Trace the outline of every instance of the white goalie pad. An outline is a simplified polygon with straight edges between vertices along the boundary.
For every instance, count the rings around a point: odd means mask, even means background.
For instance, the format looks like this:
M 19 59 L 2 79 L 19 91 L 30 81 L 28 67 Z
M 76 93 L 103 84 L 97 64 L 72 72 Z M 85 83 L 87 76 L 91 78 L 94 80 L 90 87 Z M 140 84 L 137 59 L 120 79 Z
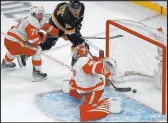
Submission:
M 113 113 L 120 113 L 121 111 L 121 101 L 119 97 L 114 97 L 109 99 L 110 107 L 110 112 Z
M 66 78 L 62 80 L 62 89 L 63 93 L 69 93 L 69 78 Z

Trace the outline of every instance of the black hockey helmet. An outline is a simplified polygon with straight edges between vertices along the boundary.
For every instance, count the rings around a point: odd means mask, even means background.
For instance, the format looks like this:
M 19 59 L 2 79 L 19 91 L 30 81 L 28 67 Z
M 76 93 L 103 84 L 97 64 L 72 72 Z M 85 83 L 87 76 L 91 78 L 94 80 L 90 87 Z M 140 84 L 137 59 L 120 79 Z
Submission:
M 70 0 L 69 4 L 71 8 L 76 9 L 80 9 L 81 7 L 81 2 L 78 0 Z
M 74 17 L 78 17 L 81 10 L 81 2 L 78 0 L 70 0 L 69 5 L 70 10 L 72 14 Z

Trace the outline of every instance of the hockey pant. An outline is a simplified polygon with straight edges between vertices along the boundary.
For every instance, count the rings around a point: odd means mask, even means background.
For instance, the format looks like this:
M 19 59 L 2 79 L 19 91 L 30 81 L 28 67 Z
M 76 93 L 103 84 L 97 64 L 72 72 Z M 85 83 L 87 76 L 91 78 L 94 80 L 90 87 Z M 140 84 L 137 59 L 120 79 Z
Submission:
M 5 61 L 8 63 L 12 62 L 14 60 L 15 56 L 21 54 L 23 55 L 32 56 L 32 61 L 33 67 L 34 65 L 36 69 L 39 70 L 41 66 L 41 54 L 42 52 L 41 47 L 37 46 L 35 47 L 31 47 L 27 45 L 25 45 L 21 42 L 14 42 L 9 40 L 5 38 L 4 42 L 5 46 L 6 47 L 8 51 L 5 56 Z
M 82 97 L 81 94 L 78 93 L 76 89 L 83 90 L 81 91 L 86 91 L 85 95 L 84 93 L 84 100 L 83 104 L 79 106 L 80 114 L 80 120 L 83 121 L 93 120 L 105 117 L 106 116 L 110 113 L 109 104 L 108 98 L 107 98 L 100 100 L 101 97 L 104 91 L 104 82 L 102 78 L 99 83 L 95 86 L 90 88 L 86 88 L 78 87 L 74 79 L 71 79 L 70 82 L 70 91 L 69 93 L 72 97 L 80 99 Z M 90 93 L 89 91 L 90 89 Z

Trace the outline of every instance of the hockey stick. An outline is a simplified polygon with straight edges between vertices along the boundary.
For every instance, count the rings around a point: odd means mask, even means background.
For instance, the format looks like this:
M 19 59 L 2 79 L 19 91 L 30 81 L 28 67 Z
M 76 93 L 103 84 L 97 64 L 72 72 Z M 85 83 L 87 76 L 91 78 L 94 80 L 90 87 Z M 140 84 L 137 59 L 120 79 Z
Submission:
M 88 39 L 107 39 L 104 37 L 83 37 L 81 38 Z M 116 36 L 109 37 L 109 39 L 113 39 L 121 37 L 123 37 L 123 35 L 114 35 Z M 57 38 L 59 37 L 53 36 L 45 36 L 48 38 Z
M 107 39 L 104 37 L 84 37 L 82 38 L 89 39 Z M 121 37 L 123 37 L 123 35 L 114 35 L 116 36 L 109 37 L 109 39 L 113 39 Z
M 120 88 L 115 86 L 109 78 L 108 80 L 112 86 L 113 86 L 116 91 L 121 92 L 127 92 L 131 91 L 131 87 Z M 114 80 L 113 79 L 113 81 L 114 81 Z

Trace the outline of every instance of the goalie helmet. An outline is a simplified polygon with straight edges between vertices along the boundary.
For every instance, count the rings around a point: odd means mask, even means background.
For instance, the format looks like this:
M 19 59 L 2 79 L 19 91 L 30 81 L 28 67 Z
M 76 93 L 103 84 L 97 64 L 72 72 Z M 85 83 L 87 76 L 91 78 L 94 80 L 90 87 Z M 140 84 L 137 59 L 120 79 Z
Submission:
M 88 50 L 85 45 L 86 44 L 81 44 L 77 46 L 76 46 L 74 51 L 73 54 L 74 57 L 78 58 L 82 57 L 86 57 L 88 54 Z
M 34 13 L 39 14 L 40 13 L 44 13 L 44 10 L 42 6 L 32 6 L 30 9 L 30 13 L 33 14 Z
M 104 65 L 110 69 L 110 71 L 114 77 L 117 73 L 117 65 L 115 60 L 113 59 L 107 58 L 103 60 Z

